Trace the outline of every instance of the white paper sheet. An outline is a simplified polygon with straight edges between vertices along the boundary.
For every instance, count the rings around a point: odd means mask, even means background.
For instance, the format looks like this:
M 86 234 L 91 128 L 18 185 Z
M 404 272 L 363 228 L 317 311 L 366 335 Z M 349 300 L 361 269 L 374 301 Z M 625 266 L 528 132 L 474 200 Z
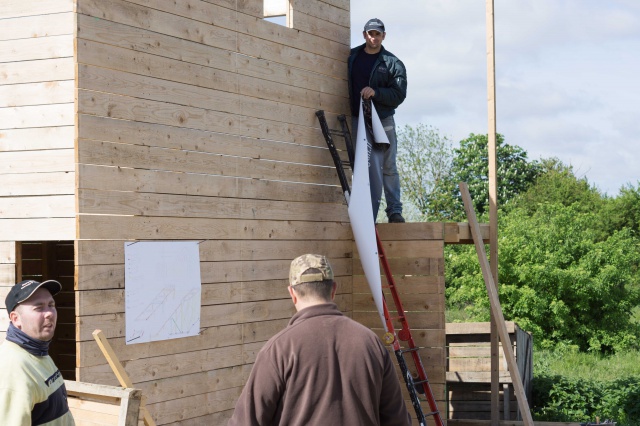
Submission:
M 125 304 L 126 344 L 131 344 L 169 339 L 197 335 L 200 329 L 201 289 L 199 247 L 197 242 L 189 241 L 160 241 L 156 242 L 125 242 Z
M 358 125 L 354 171 L 352 182 L 351 194 L 348 208 L 348 212 L 356 244 L 366 278 L 373 296 L 375 304 L 385 331 L 388 331 L 384 318 L 380 268 L 374 222 L 369 179 L 368 160 L 369 151 L 361 101 Z M 371 114 L 377 118 L 377 114 L 374 109 Z

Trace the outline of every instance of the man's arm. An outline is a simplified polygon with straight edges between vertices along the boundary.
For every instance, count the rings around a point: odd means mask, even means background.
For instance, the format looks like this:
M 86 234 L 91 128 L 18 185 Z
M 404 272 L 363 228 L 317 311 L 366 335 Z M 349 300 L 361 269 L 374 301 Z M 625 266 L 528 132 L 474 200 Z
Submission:
M 1 386 L 0 389 L 0 424 L 4 425 L 31 426 L 31 397 L 27 394 L 15 390 L 7 387 Z
M 284 390 L 284 384 L 274 365 L 264 352 L 260 351 L 257 357 L 248 380 L 236 404 L 234 412 L 227 426 L 252 426 L 271 425 L 276 414 L 281 396 Z
M 376 102 L 393 108 L 396 108 L 405 100 L 407 91 L 407 80 L 406 69 L 404 65 L 400 60 L 396 58 L 395 62 L 389 69 L 390 74 L 389 79 L 387 82 L 387 87 L 379 87 L 375 88 L 375 94 L 373 98 Z

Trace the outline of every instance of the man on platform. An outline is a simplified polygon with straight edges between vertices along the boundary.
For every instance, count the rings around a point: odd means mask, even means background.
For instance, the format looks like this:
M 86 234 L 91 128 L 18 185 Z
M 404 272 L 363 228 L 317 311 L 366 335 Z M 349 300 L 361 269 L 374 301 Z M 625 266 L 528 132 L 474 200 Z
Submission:
M 15 426 L 43 425 L 52 426 L 73 426 L 74 421 L 68 407 L 66 389 L 60 372 L 48 354 L 49 345 L 54 334 L 57 320 L 57 313 L 53 297 L 61 291 L 61 284 L 53 279 L 41 283 L 33 280 L 25 280 L 13 286 L 6 297 L 5 302 L 10 321 L 5 340 L 0 346 L 0 424 Z
M 406 426 L 412 424 L 400 390 L 400 385 L 387 350 L 371 330 L 343 315 L 333 302 L 337 287 L 330 264 L 323 255 L 307 254 L 292 260 L 288 290 L 297 312 L 291 319 L 287 327 L 268 341 L 258 354 L 248 381 L 237 403 L 228 426 L 265 425 L 316 426 L 337 425 L 368 425 Z
M 373 143 L 370 159 L 370 179 L 374 211 L 376 217 L 380 200 L 381 186 L 383 186 L 387 205 L 386 213 L 390 223 L 401 223 L 405 221 L 402 215 L 402 204 L 400 200 L 400 181 L 396 166 L 397 144 L 394 116 L 395 110 L 406 98 L 407 78 L 405 66 L 398 58 L 381 45 L 386 36 L 385 27 L 381 20 L 374 18 L 365 23 L 363 34 L 366 43 L 352 49 L 348 61 L 348 80 L 354 139 L 357 144 L 357 126 L 361 99 L 372 100 L 390 143 L 386 148 L 381 145 Z

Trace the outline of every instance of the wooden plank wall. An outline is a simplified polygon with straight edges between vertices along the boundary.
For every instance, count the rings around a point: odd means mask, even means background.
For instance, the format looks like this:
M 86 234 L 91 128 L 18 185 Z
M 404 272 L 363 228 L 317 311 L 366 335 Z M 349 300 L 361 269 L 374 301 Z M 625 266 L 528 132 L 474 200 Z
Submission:
M 5 305 L 5 299 L 10 289 L 16 282 L 16 246 L 15 242 L 10 242 L 0 241 L 0 342 L 4 341 L 9 322 L 8 314 Z
M 485 420 L 490 419 L 490 409 L 491 358 L 489 338 L 490 327 L 488 322 L 484 323 L 450 323 L 446 325 L 447 353 L 447 373 L 449 407 L 449 419 L 472 419 Z M 530 400 L 530 390 L 532 377 L 531 336 L 520 328 L 513 322 L 506 322 L 511 340 L 511 349 L 516 357 L 519 370 Z M 501 363 L 499 363 L 501 388 L 500 393 L 501 418 L 505 420 L 516 419 L 518 406 L 502 349 L 500 344 Z
M 421 348 L 420 355 L 435 398 L 443 419 L 445 411 L 445 328 L 444 261 L 444 223 L 407 223 L 402 225 L 394 224 L 378 224 L 378 231 L 405 310 L 414 340 Z M 383 329 L 357 255 L 353 263 L 353 318 L 371 328 L 382 337 Z M 416 425 L 414 412 L 402 378 L 399 373 L 407 406 Z M 393 316 L 395 309 L 389 292 L 385 289 L 389 309 Z M 423 410 L 426 414 L 431 411 L 426 401 L 423 405 Z M 434 425 L 433 416 L 427 416 L 428 425 Z M 414 363 L 407 358 L 407 363 L 410 368 Z M 387 283 L 383 275 L 383 285 Z M 396 329 L 401 329 L 398 322 Z M 395 355 L 392 355 L 395 364 Z
M 263 0 L 182 0 L 178 2 L 157 0 L 77 0 L 77 100 L 78 236 L 76 254 L 78 380 L 115 385 L 115 379 L 90 334 L 96 328 L 102 329 L 137 387 L 143 390 L 150 412 L 158 424 L 225 424 L 246 380 L 255 355 L 267 339 L 285 326 L 294 311 L 286 290 L 290 260 L 307 251 L 329 255 L 341 286 L 337 304 L 348 313 L 352 312 L 352 237 L 342 193 L 314 113 L 324 108 L 334 128 L 336 114 L 347 112 L 346 61 L 349 50 L 349 0 L 293 0 L 293 30 L 262 20 Z M 202 287 L 201 336 L 133 345 L 124 343 L 124 240 L 198 240 L 200 244 Z
M 75 239 L 74 160 L 74 27 L 73 0 L 3 0 L 0 4 L 0 217 L 2 224 L 0 240 L 19 241 Z

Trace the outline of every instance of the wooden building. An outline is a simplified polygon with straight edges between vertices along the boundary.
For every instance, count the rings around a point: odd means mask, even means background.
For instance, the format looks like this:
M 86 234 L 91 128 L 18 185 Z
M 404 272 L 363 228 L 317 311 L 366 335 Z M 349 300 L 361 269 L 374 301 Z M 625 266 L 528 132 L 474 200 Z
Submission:
M 470 419 L 489 420 L 491 416 L 491 367 L 490 322 L 480 323 L 447 323 L 445 328 L 446 332 L 446 359 L 447 407 L 449 419 Z M 531 334 L 523 330 L 515 323 L 510 321 L 505 324 L 509 333 L 511 350 L 515 356 L 519 375 L 522 381 L 527 400 L 531 401 L 533 370 L 533 342 Z M 500 344 L 499 380 L 500 386 L 500 418 L 506 420 L 522 420 L 506 359 Z
M 338 114 L 348 113 L 346 63 L 350 45 L 349 0 L 292 0 L 273 10 L 262 0 L 3 0 L 0 4 L 0 297 L 3 301 L 9 287 L 22 278 L 58 278 L 65 291 L 58 297 L 59 321 L 52 353 L 66 378 L 101 384 L 117 383 L 90 333 L 102 329 L 137 387 L 142 389 L 148 407 L 157 424 L 224 425 L 246 380 L 256 353 L 266 340 L 285 325 L 294 311 L 286 290 L 289 262 L 304 252 L 321 252 L 331 259 L 340 287 L 337 303 L 349 316 L 379 331 L 379 321 L 355 251 L 344 199 L 314 113 L 323 108 L 332 127 Z M 200 335 L 189 338 L 125 345 L 124 242 L 144 240 L 200 240 L 202 295 Z M 444 269 L 443 244 L 468 238 L 468 229 L 454 224 L 383 225 L 379 228 L 410 313 L 409 318 L 437 399 L 443 404 L 445 394 Z M 265 20 L 265 14 L 287 16 L 285 26 Z M 0 341 L 7 326 L 7 312 L 0 308 Z

